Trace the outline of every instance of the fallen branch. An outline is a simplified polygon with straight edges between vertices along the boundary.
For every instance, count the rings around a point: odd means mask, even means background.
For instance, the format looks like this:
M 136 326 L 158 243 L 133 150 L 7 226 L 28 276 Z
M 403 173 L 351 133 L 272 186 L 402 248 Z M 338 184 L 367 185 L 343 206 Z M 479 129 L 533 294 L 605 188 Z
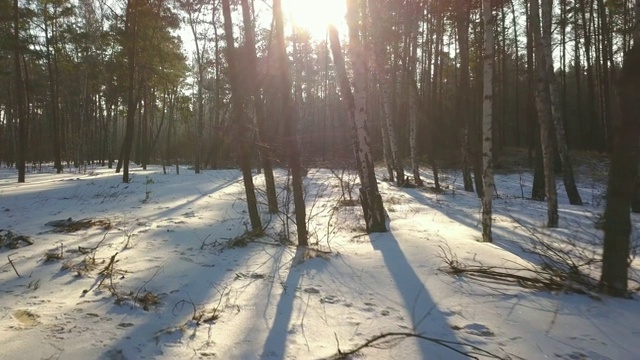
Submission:
M 22 277 L 21 276 L 18 272 L 10 256 L 17 254 L 15 253 L 7 256 L 7 258 L 11 266 L 18 277 Z
M 118 252 L 117 252 L 113 255 L 112 255 L 109 262 L 105 268 L 99 272 L 99 275 L 103 275 L 103 277 L 99 283 L 98 288 L 101 286 L 105 279 L 109 278 L 111 279 L 113 275 L 114 271 L 114 267 L 115 259 L 118 254 Z M 111 285 L 113 285 L 112 280 L 111 281 Z M 110 289 L 113 291 L 114 293 L 114 289 Z
M 365 348 L 379 348 L 386 343 L 405 339 L 406 338 L 416 338 L 427 341 L 446 348 L 454 352 L 472 359 L 481 359 L 477 356 L 482 356 L 495 359 L 503 359 L 503 358 L 479 347 L 471 344 L 457 341 L 453 341 L 430 337 L 420 334 L 408 332 L 389 332 L 374 336 L 362 344 L 351 350 L 343 351 L 339 348 L 339 341 L 338 344 L 338 353 L 324 360 L 341 360 L 346 359 L 350 356 L 358 353 Z M 454 346 L 464 346 L 472 349 L 472 351 L 466 351 L 458 349 Z
M 449 254 L 445 249 L 441 247 L 443 254 L 443 259 L 447 266 L 440 269 L 444 272 L 453 275 L 463 275 L 480 280 L 489 280 L 502 283 L 515 284 L 524 288 L 546 291 L 561 291 L 587 295 L 595 299 L 600 299 L 595 293 L 596 288 L 596 283 L 592 284 L 586 281 L 576 281 L 574 274 L 562 271 L 546 266 L 538 268 L 521 265 L 517 265 L 519 268 L 512 268 L 489 266 L 481 266 L 462 264 L 456 257 L 449 248 Z M 514 272 L 523 272 L 526 274 L 518 274 Z

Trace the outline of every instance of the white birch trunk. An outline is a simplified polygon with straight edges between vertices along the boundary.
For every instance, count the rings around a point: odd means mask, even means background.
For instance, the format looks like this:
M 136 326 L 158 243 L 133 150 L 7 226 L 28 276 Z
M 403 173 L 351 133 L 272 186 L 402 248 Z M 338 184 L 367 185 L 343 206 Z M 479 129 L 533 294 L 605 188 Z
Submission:
M 352 39 L 350 43 L 354 75 L 354 91 L 352 92 L 347 76 L 337 31 L 334 27 L 330 27 L 331 50 L 333 54 L 336 71 L 341 91 L 341 95 L 347 111 L 354 152 L 358 169 L 358 173 L 361 184 L 360 193 L 360 200 L 364 215 L 367 232 L 387 232 L 383 203 L 378 190 L 370 147 L 366 124 L 366 109 L 365 105 L 366 95 L 364 86 L 365 66 L 357 33 L 357 24 L 349 29 Z M 349 3 L 351 16 L 354 16 L 353 11 L 354 4 Z M 354 96 L 354 92 L 359 96 Z
M 354 123 L 357 144 L 356 155 L 359 159 L 363 174 L 360 192 L 360 196 L 368 232 L 383 232 L 387 231 L 382 199 L 378 189 L 367 126 L 366 97 L 366 81 L 367 77 L 366 62 L 363 51 L 363 47 L 360 37 L 359 12 L 356 0 L 348 0 L 347 5 L 347 21 L 349 29 L 349 37 L 350 41 L 349 54 L 352 65 L 353 75 Z
M 492 164 L 492 117 L 494 57 L 494 17 L 493 17 L 491 0 L 483 0 L 482 7 L 484 26 L 484 49 L 483 53 L 484 67 L 483 74 L 484 78 L 483 101 L 483 141 L 482 145 L 483 161 L 483 177 L 484 189 L 482 201 L 482 242 L 492 242 L 492 198 L 494 191 L 494 184 Z

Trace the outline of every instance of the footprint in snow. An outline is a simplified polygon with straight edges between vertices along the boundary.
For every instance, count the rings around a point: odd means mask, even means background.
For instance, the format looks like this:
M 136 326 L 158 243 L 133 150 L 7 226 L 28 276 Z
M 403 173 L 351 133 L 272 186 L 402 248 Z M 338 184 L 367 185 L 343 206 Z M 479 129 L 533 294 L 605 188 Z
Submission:
M 322 297 L 320 300 L 321 303 L 331 304 L 335 304 L 340 302 L 342 300 L 337 297 L 332 295 L 329 295 Z
M 483 324 L 473 323 L 461 327 L 456 325 L 451 326 L 452 330 L 463 331 L 470 335 L 485 337 L 494 337 L 496 334 Z
M 39 317 L 41 317 L 30 310 L 26 309 L 20 309 L 12 312 L 12 317 L 19 322 L 22 327 L 30 328 L 36 326 L 40 324 Z

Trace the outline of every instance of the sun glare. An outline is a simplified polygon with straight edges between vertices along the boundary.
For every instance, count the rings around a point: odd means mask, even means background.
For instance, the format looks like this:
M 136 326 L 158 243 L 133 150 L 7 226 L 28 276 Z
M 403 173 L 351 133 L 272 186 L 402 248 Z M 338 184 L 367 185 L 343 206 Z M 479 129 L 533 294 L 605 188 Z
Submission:
M 303 29 L 310 33 L 311 37 L 317 40 L 324 39 L 326 34 L 328 25 L 331 24 L 336 26 L 339 30 L 345 27 L 346 0 L 284 0 L 283 5 L 285 16 L 289 17 L 294 27 Z

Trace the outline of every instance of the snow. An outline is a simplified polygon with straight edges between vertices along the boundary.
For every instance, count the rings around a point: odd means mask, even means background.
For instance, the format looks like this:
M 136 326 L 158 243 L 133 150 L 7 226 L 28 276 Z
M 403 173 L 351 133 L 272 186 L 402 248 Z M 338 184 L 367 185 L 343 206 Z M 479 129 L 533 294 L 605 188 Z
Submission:
M 460 174 L 452 170 L 441 172 L 443 190 L 398 188 L 380 180 L 380 188 L 390 220 L 388 233 L 365 235 L 360 206 L 341 206 L 339 180 L 327 169 L 311 169 L 305 181 L 310 228 L 314 245 L 308 250 L 281 244 L 286 235 L 284 214 L 270 216 L 262 205 L 262 218 L 269 226 L 265 237 L 240 241 L 249 226 L 239 170 L 205 171 L 198 176 L 186 168 L 163 175 L 161 167 L 134 168 L 131 183 L 121 184 L 121 175 L 99 167 L 54 174 L 51 169 L 27 174 L 27 183 L 17 185 L 15 169 L 0 169 L 0 229 L 30 237 L 34 245 L 0 249 L 0 359 L 302 359 L 325 358 L 355 348 L 379 333 L 404 332 L 473 345 L 505 359 L 635 359 L 640 353 L 640 305 L 637 300 L 539 290 L 447 273 L 444 257 L 454 255 L 460 263 L 514 269 L 540 264 L 540 257 L 532 252 L 537 237 L 571 252 L 584 271 L 597 280 L 599 263 L 588 260 L 599 257 L 602 233 L 593 226 L 602 210 L 603 183 L 586 180 L 580 187 L 585 206 L 571 206 L 561 197 L 559 229 L 545 229 L 546 204 L 522 198 L 530 193 L 531 173 L 496 174 L 494 244 L 479 243 L 480 202 L 474 194 L 462 191 Z M 362 359 L 457 359 L 466 357 L 432 342 L 413 337 L 361 350 Z M 111 227 L 95 226 L 66 234 L 44 224 L 69 218 L 102 220 Z M 277 171 L 280 197 L 286 198 L 286 171 Z M 100 275 L 116 252 L 112 276 Z M 80 253 L 95 248 L 95 266 L 83 269 L 93 255 Z M 631 265 L 635 279 L 640 265 L 636 259 Z M 256 173 L 255 182 L 262 188 L 264 178 Z M 423 175 L 430 186 L 434 183 L 426 170 Z M 145 304 L 131 300 L 145 296 L 149 302 Z M 473 348 L 455 345 L 457 350 L 468 352 Z

